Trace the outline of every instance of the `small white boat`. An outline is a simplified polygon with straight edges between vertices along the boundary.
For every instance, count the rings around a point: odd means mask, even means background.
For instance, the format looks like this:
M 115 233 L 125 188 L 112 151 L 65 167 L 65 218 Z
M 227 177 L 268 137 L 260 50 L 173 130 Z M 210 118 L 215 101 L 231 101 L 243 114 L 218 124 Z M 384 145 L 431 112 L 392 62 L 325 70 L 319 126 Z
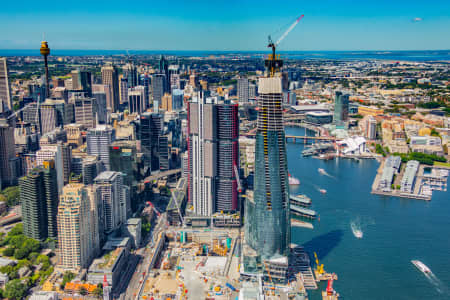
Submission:
M 355 223 L 351 223 L 351 227 L 353 235 L 357 238 L 360 239 L 363 237 L 363 232 L 357 227 Z
M 289 176 L 289 185 L 299 185 L 300 183 L 299 179 L 295 178 L 296 177 Z
M 326 194 L 328 192 L 324 189 L 319 189 L 319 192 L 323 194 Z
M 430 274 L 431 272 L 431 270 L 424 264 L 421 261 L 417 260 L 411 260 L 411 263 L 418 269 L 423 273 L 426 274 Z
M 318 168 L 318 172 L 323 175 L 326 175 L 328 173 L 322 168 Z

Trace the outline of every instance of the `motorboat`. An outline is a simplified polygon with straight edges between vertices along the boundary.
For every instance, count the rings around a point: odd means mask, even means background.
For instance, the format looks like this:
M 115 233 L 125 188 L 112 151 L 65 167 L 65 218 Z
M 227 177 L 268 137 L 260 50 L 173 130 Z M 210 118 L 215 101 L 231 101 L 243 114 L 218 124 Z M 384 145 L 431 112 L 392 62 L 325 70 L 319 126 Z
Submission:
M 418 269 L 423 273 L 426 274 L 430 274 L 431 272 L 431 270 L 424 264 L 421 261 L 417 260 L 411 260 L 411 263 Z
M 328 173 L 322 168 L 318 168 L 318 172 L 323 175 L 326 175 Z
M 290 173 L 288 177 L 289 179 L 289 185 L 298 185 L 300 184 L 300 180 L 292 176 L 291 175 Z
M 319 192 L 323 194 L 326 194 L 328 192 L 324 189 L 319 189 Z
M 363 232 L 358 228 L 357 227 L 355 223 L 351 223 L 351 227 L 353 234 L 356 238 L 361 239 L 363 236 Z

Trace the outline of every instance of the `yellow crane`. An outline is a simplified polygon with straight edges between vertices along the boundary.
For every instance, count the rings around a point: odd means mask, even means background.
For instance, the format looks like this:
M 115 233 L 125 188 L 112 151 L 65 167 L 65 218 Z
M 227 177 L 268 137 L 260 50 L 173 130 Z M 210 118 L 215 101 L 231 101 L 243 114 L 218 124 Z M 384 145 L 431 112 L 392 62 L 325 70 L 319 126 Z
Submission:
M 323 264 L 319 264 L 319 260 L 317 255 L 315 251 L 314 254 L 316 265 L 316 272 L 319 274 L 323 274 L 325 273 L 324 269 L 324 265 Z

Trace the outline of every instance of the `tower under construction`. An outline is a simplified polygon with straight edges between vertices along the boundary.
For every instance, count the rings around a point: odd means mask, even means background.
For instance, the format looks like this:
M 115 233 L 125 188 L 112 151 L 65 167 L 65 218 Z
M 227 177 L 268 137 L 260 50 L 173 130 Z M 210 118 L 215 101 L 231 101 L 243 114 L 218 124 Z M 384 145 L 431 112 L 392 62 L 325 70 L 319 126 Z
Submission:
M 274 281 L 285 281 L 288 267 L 288 258 L 290 251 L 290 219 L 289 192 L 286 151 L 282 101 L 283 101 L 282 82 L 279 72 L 283 62 L 276 53 L 276 45 L 292 30 L 302 17 L 301 15 L 289 28 L 275 44 L 269 36 L 269 46 L 273 50 L 265 62 L 267 69 L 267 76 L 259 79 L 258 89 L 259 93 L 257 127 L 255 149 L 255 161 L 254 192 L 248 192 L 245 207 L 245 242 L 243 250 L 244 272 L 249 275 L 262 273 Z

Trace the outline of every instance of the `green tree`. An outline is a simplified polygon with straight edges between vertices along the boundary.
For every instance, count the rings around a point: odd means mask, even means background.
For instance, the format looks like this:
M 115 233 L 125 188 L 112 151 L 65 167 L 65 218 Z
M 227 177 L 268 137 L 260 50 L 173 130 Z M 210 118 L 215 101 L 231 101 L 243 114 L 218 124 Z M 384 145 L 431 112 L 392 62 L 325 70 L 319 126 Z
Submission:
M 71 281 L 75 278 L 75 274 L 69 271 L 66 271 L 63 276 L 63 279 L 61 285 L 61 289 L 65 289 L 64 288 L 66 284 L 66 283 Z
M 4 293 L 4 297 L 9 298 L 7 299 L 12 299 L 16 300 L 23 299 L 26 294 L 27 290 L 27 286 L 17 279 L 15 279 L 8 282 L 5 287 Z
M 93 295 L 98 298 L 101 298 L 103 295 L 103 291 L 102 287 L 97 286 L 93 291 Z
M 20 193 L 19 186 L 11 186 L 13 187 L 9 187 L 1 191 L 1 195 L 2 194 L 6 197 L 7 205 L 9 206 L 13 206 L 19 204 L 20 200 Z
M 79 293 L 84 296 L 88 294 L 88 292 L 85 287 L 82 286 L 79 290 Z
M 3 250 L 3 254 L 4 256 L 8 256 L 10 257 L 14 255 L 14 250 L 15 252 L 14 248 L 10 247 L 7 247 L 7 248 Z
M 26 258 L 28 256 L 29 252 L 27 249 L 21 248 L 17 248 L 19 249 L 16 249 L 14 253 L 14 257 L 19 260 Z
M 21 223 L 17 225 L 12 228 L 8 234 L 8 236 L 14 236 L 23 234 L 23 223 Z

